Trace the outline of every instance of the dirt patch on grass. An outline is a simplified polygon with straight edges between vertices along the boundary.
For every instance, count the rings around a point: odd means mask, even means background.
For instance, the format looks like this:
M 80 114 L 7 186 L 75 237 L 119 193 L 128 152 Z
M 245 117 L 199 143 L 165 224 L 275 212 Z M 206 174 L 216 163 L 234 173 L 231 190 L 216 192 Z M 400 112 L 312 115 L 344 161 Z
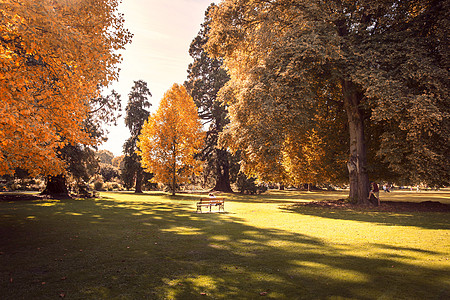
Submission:
M 361 206 L 350 203 L 343 199 L 338 200 L 331 200 L 310 202 L 300 203 L 293 206 L 298 206 L 319 207 L 331 209 L 348 209 L 360 211 L 372 211 L 395 212 L 450 212 L 450 205 L 441 203 L 436 201 L 413 202 L 389 201 L 382 201 L 380 206 Z

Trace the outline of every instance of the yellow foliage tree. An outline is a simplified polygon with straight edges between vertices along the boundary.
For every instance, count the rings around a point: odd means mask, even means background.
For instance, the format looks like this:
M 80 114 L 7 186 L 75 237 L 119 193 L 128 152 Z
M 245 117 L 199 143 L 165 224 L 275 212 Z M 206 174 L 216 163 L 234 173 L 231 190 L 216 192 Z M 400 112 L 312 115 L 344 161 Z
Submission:
M 118 0 L 62 0 L 58 1 L 44 0 L 5 0 L 0 2 L 0 175 L 13 173 L 18 167 L 28 170 L 32 174 L 56 175 L 63 171 L 65 165 L 58 157 L 57 150 L 68 144 L 94 145 L 98 142 L 83 129 L 83 122 L 87 119 L 92 108 L 91 100 L 99 96 L 99 86 L 107 86 L 112 81 L 118 78 L 118 64 L 121 59 L 117 51 L 131 41 L 131 35 L 123 26 L 123 16 L 117 12 Z
M 323 141 L 314 129 L 309 132 L 296 132 L 295 136 L 288 136 L 285 141 L 283 146 L 283 157 L 282 164 L 286 171 L 286 173 L 290 175 L 290 182 L 297 184 L 308 183 L 308 184 L 313 183 L 315 184 L 324 182 L 327 180 L 326 173 L 323 167 L 322 161 L 325 157 L 325 153 L 322 146 Z M 302 135 L 300 140 L 298 137 Z
M 152 114 L 142 128 L 137 145 L 139 149 L 137 153 L 142 157 L 142 164 L 146 171 L 154 174 L 152 181 L 160 183 L 167 184 L 174 196 L 177 184 L 187 182 L 191 174 L 198 174 L 201 170 L 201 163 L 193 157 L 195 154 L 202 149 L 204 141 L 204 135 L 201 122 L 198 116 L 198 112 L 193 100 L 182 85 L 174 84 L 170 90 L 165 93 L 156 113 Z

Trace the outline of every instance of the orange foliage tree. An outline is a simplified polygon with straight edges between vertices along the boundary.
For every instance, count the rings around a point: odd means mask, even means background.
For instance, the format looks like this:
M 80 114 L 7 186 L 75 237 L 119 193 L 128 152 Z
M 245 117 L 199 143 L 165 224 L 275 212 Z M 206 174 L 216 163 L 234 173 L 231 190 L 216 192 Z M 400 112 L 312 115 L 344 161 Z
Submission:
M 142 157 L 142 164 L 146 171 L 154 174 L 152 181 L 168 185 L 174 196 L 177 184 L 183 183 L 188 181 L 190 175 L 197 174 L 201 171 L 201 162 L 195 159 L 194 155 L 201 151 L 204 141 L 204 134 L 197 110 L 193 100 L 182 85 L 174 84 L 170 90 L 165 93 L 156 113 L 152 114 L 142 128 L 137 145 L 139 149 L 137 153 Z
M 41 0 L 3 0 L 0 5 L 0 174 L 12 174 L 16 168 L 26 169 L 32 174 L 57 175 L 64 171 L 64 163 L 58 156 L 58 150 L 69 144 L 97 145 L 100 137 L 95 138 L 89 135 L 83 125 L 96 105 L 92 100 L 100 96 L 99 86 L 108 86 L 110 82 L 118 78 L 118 63 L 122 60 L 117 52 L 130 42 L 132 36 L 123 26 L 123 17 L 117 10 L 118 0 L 83 0 L 63 1 Z

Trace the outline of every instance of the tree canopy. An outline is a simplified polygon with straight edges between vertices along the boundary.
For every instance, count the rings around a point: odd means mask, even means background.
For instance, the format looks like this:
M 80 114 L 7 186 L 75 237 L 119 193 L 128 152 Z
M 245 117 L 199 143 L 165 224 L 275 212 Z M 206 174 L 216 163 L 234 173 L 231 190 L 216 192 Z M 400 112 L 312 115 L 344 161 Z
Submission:
M 100 150 L 95 153 L 96 158 L 98 159 L 100 163 L 108 164 L 112 164 L 112 160 L 114 159 L 114 155 L 111 151 L 107 150 Z
M 449 97 L 448 55 L 449 1 L 401 1 L 397 0 L 329 1 L 295 0 L 265 1 L 224 0 L 213 13 L 207 51 L 212 55 L 223 58 L 231 79 L 220 92 L 220 99 L 230 105 L 230 122 L 223 138 L 235 149 L 242 149 L 244 166 L 247 172 L 282 180 L 290 176 L 295 169 L 283 162 L 304 162 L 312 157 L 299 150 L 310 142 L 310 133 L 318 134 L 316 141 L 322 141 L 309 149 L 322 148 L 326 157 L 337 157 L 336 161 L 347 161 L 351 191 L 350 198 L 361 203 L 367 203 L 368 177 L 380 177 L 375 172 L 387 172 L 370 166 L 378 164 L 396 173 L 397 179 L 432 184 L 449 184 L 449 165 L 444 162 L 449 155 Z M 340 151 L 345 135 L 347 148 L 344 154 Z M 295 154 L 286 146 L 299 145 Z M 320 166 L 315 163 L 315 170 L 324 169 L 325 159 Z M 367 136 L 376 140 L 368 143 Z M 341 147 L 328 147 L 333 144 Z
M 92 99 L 99 99 L 101 90 L 99 86 L 107 86 L 112 81 L 118 78 L 118 64 L 121 59 L 117 51 L 131 41 L 131 35 L 123 26 L 124 19 L 117 9 L 119 2 L 115 0 L 88 0 L 66 1 L 34 0 L 23 1 L 17 0 L 7 0 L 0 3 L 0 132 L 0 174 L 11 173 L 19 166 L 33 174 L 57 175 L 63 171 L 64 163 L 58 155 L 58 150 L 69 144 L 97 145 L 100 136 L 90 135 L 84 123 L 96 107 L 96 102 Z
M 197 110 L 193 100 L 182 85 L 174 84 L 171 89 L 166 92 L 160 103 L 157 111 L 149 117 L 148 121 L 144 124 L 137 144 L 139 149 L 137 153 L 141 156 L 142 164 L 146 171 L 154 174 L 152 181 L 165 184 L 169 187 L 174 195 L 178 184 L 188 181 L 190 175 L 198 173 L 201 169 L 201 163 L 193 157 L 202 149 L 204 141 L 204 134 Z

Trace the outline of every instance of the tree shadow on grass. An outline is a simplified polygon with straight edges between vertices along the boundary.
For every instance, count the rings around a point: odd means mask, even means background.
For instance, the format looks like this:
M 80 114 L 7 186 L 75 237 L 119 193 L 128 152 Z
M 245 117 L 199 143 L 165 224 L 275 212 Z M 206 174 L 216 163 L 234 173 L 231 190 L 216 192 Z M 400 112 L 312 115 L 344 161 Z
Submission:
M 376 249 L 398 253 L 399 257 L 381 254 L 374 257 L 365 255 L 365 249 L 357 249 L 352 245 L 339 245 L 327 242 L 316 237 L 273 228 L 263 228 L 252 226 L 245 220 L 233 215 L 219 214 L 193 214 L 191 203 L 175 202 L 139 202 L 105 200 L 67 200 L 49 203 L 21 203 L 17 205 L 0 205 L 0 253 L 0 293 L 8 298 L 55 298 L 61 293 L 75 299 L 108 299 L 112 298 L 145 299 L 252 299 L 263 297 L 276 299 L 316 299 L 339 298 L 372 299 L 416 299 L 448 297 L 447 270 L 431 266 L 420 266 L 414 263 L 414 255 L 407 253 L 405 248 L 382 244 L 370 245 Z M 440 258 L 443 253 L 426 253 Z
M 403 211 L 393 212 L 370 210 L 360 210 L 304 205 L 287 205 L 279 208 L 290 213 L 294 213 L 332 219 L 348 220 L 381 224 L 391 226 L 410 226 L 419 227 L 427 229 L 439 229 L 446 230 L 450 229 L 450 212 L 431 212 Z
M 288 203 L 286 204 L 303 202 L 314 201 L 318 199 L 325 200 L 329 200 L 342 198 L 345 194 L 343 192 L 321 191 L 309 192 L 303 191 L 281 190 L 269 190 L 271 191 L 262 194 L 254 195 L 250 195 L 237 193 L 229 194 L 224 194 L 227 200 L 231 202 L 254 203 L 281 203 L 279 204 Z

